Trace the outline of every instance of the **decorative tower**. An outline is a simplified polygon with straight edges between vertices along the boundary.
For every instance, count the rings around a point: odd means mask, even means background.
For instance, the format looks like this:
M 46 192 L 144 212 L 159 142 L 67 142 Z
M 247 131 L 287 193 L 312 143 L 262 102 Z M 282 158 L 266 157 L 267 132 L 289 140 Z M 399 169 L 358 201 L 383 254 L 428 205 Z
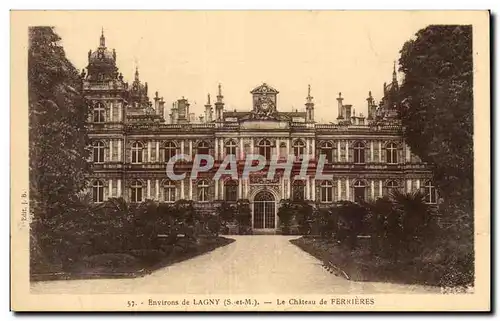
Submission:
M 369 91 L 368 98 L 365 100 L 367 100 L 368 116 L 367 120 L 371 120 L 375 119 L 376 115 L 376 106 L 373 99 L 371 91 Z
M 215 105 L 216 115 L 216 120 L 218 121 L 222 121 L 223 119 L 224 102 L 223 101 L 224 95 L 223 97 L 221 89 L 221 85 L 219 82 L 218 89 L 218 94 L 216 98 L 217 98 Z
M 207 102 L 205 106 L 205 118 L 204 116 L 205 122 L 209 123 L 212 122 L 212 108 L 210 100 L 210 94 L 207 94 Z
M 314 122 L 314 107 L 313 98 L 311 95 L 311 87 L 309 83 L 308 88 L 308 94 L 306 98 L 306 105 L 305 103 L 306 109 L 306 122 Z
M 341 92 L 339 92 L 339 97 L 337 98 L 338 104 L 338 115 L 337 119 L 339 120 L 343 120 L 345 115 L 344 116 L 343 99 L 341 95 Z

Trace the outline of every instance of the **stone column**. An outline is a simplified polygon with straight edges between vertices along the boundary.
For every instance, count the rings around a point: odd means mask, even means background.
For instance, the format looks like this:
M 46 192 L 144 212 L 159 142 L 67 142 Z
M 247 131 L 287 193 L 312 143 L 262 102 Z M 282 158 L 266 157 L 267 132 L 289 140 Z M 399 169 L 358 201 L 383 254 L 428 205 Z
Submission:
M 340 201 L 342 199 L 341 186 L 341 180 L 339 177 L 337 180 L 337 201 Z
M 350 193 L 349 178 L 346 178 L 346 198 L 349 202 L 350 198 Z
M 181 154 L 184 154 L 185 152 L 185 147 L 184 149 L 185 143 L 184 145 L 184 140 L 181 140 L 180 146 L 181 150 Z
M 155 181 L 155 199 L 158 200 L 159 200 L 159 181 L 157 178 Z
M 306 178 L 305 184 L 306 190 L 306 194 L 305 199 L 308 200 L 310 199 L 310 178 L 308 175 Z
M 222 137 L 220 140 L 220 154 L 222 161 L 224 158 L 224 141 Z
M 147 144 L 147 149 L 148 157 L 147 162 L 150 163 L 151 161 L 151 141 L 148 141 Z
M 337 142 L 337 162 L 341 162 L 341 145 L 339 139 Z
M 113 122 L 114 121 L 113 116 L 114 103 L 111 100 L 110 105 L 110 122 Z
M 420 179 L 416 179 L 416 186 L 417 190 L 420 190 Z
M 122 139 L 118 140 L 118 161 L 122 161 L 122 140 L 120 140 Z
M 312 177 L 311 180 L 311 197 L 312 201 L 315 201 L 316 199 L 316 185 L 315 183 L 316 181 L 314 177 Z
M 113 141 L 114 140 L 110 139 L 109 144 L 109 161 L 112 162 L 113 160 Z
M 379 180 L 379 197 L 383 197 L 383 191 L 382 187 L 383 189 L 382 184 L 383 186 L 382 180 Z
M 188 188 L 189 192 L 189 196 L 188 196 L 189 198 L 187 199 L 192 200 L 193 198 L 193 180 L 189 179 L 188 181 L 189 187 L 188 185 L 189 189 Z
M 252 137 L 250 140 L 250 148 L 251 154 L 254 154 L 254 141 Z
M 193 156 L 193 144 L 192 140 L 189 140 L 189 154 L 192 158 Z
M 121 197 L 122 196 L 121 191 L 121 179 L 118 179 L 117 182 L 117 197 Z
M 311 154 L 312 159 L 315 159 L 316 155 L 315 144 L 315 138 L 312 138 L 311 141 L 312 146 L 311 144 L 312 149 Z
M 373 141 L 370 141 L 370 162 L 374 162 L 374 154 L 373 145 Z
M 287 198 L 290 199 L 291 197 L 291 180 L 289 177 L 287 180 Z
M 306 138 L 306 148 L 304 157 L 307 157 L 305 158 L 310 159 L 310 139 L 308 138 Z
M 244 145 L 243 138 L 240 138 L 239 143 L 240 141 L 240 148 L 239 152 L 240 158 L 238 159 L 243 160 L 244 158 Z
M 149 178 L 147 181 L 147 199 L 151 199 L 151 181 Z
M 407 191 L 409 194 L 412 190 L 412 181 L 411 179 L 407 179 Z
M 349 142 L 347 141 L 345 141 L 346 145 L 345 148 L 346 156 L 345 161 L 348 162 L 349 162 Z
M 156 154 L 155 152 L 156 156 L 155 161 L 158 162 L 160 162 L 160 157 L 159 148 L 160 142 L 158 141 L 156 141 Z
M 108 190 L 109 188 L 108 193 L 108 198 L 112 198 L 113 197 L 112 192 L 113 183 L 112 179 L 109 179 L 109 185 Z
M 219 199 L 218 196 L 219 195 L 218 190 L 218 186 L 219 182 L 220 181 L 216 180 L 214 182 L 215 187 L 214 190 L 215 190 L 214 192 L 214 196 L 215 200 L 218 200 Z
M 243 198 L 243 191 L 242 180 L 240 177 L 238 180 L 238 198 L 241 199 Z
M 214 160 L 218 160 L 219 159 L 218 156 L 218 150 L 219 152 L 218 145 L 218 140 L 219 139 L 215 138 L 214 154 Z
M 378 143 L 379 154 L 378 157 L 379 158 L 378 161 L 380 164 L 382 161 L 382 143 L 380 140 Z
M 180 198 L 182 199 L 186 198 L 184 196 L 184 180 L 186 179 L 182 179 L 180 182 L 180 189 L 181 187 L 180 194 Z
M 375 193 L 374 180 L 371 180 L 370 183 L 371 198 L 374 199 L 375 199 Z

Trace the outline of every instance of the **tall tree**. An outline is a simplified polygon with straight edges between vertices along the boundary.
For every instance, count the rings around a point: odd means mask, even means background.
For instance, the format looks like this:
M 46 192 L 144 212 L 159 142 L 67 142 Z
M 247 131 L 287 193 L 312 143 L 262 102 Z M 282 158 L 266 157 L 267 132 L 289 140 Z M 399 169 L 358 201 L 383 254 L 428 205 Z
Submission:
M 401 113 L 405 138 L 414 153 L 422 159 L 435 165 L 434 178 L 442 196 L 449 204 L 460 208 L 461 212 L 472 216 L 473 206 L 473 90 L 472 27 L 464 25 L 431 25 L 417 33 L 415 39 L 406 42 L 401 50 L 400 69 L 404 74 L 404 80 L 400 92 L 402 104 Z M 448 212 L 456 214 L 455 209 Z
M 79 73 L 66 57 L 63 47 L 59 44 L 60 38 L 54 31 L 52 27 L 31 27 L 29 31 L 28 70 L 29 105 L 29 150 L 30 198 L 36 219 L 44 219 L 65 210 L 71 202 L 72 197 L 84 187 L 85 176 L 88 172 L 88 139 L 86 122 L 88 114 L 88 109 L 82 94 L 82 83 Z

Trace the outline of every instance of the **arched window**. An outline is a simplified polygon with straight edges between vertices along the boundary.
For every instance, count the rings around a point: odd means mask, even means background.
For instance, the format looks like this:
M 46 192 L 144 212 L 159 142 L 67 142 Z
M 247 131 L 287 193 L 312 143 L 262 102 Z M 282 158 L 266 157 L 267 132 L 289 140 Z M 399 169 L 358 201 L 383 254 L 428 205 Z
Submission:
M 92 145 L 93 155 L 93 162 L 96 163 L 103 163 L 104 161 L 104 149 L 105 147 L 103 142 L 99 141 L 95 141 Z
M 132 182 L 131 187 L 131 202 L 138 203 L 142 202 L 143 198 L 142 199 L 143 191 L 143 187 L 141 182 L 137 180 L 136 180 Z
M 226 155 L 232 155 L 236 156 L 236 149 L 237 145 L 235 141 L 233 140 L 229 140 L 226 144 L 226 148 L 225 146 L 226 151 Z
M 392 164 L 397 164 L 398 162 L 398 152 L 397 145 L 394 143 L 388 143 L 386 147 L 386 159 L 387 163 Z
M 292 199 L 296 201 L 303 200 L 305 199 L 305 182 L 302 180 L 295 180 L 292 185 Z
M 305 143 L 301 140 L 296 140 L 293 144 L 293 149 L 295 158 L 296 157 L 300 157 L 300 156 L 304 155 L 305 147 Z
M 271 158 L 271 144 L 269 140 L 264 139 L 260 141 L 258 145 L 259 149 L 259 154 L 265 157 L 266 160 L 270 160 Z
M 207 181 L 206 180 L 202 180 L 200 181 L 199 181 L 197 186 L 198 188 L 198 201 L 204 202 L 208 201 L 208 191 L 209 185 Z
M 99 102 L 98 102 L 93 109 L 93 122 L 98 123 L 106 122 L 105 121 L 105 109 L 103 104 Z
M 332 182 L 328 181 L 323 181 L 325 182 L 322 182 L 320 190 L 320 196 L 321 202 L 333 202 L 333 186 Z
M 230 181 L 226 181 L 224 185 L 224 199 L 227 201 L 236 201 L 238 197 L 238 182 L 235 180 L 228 180 Z
M 322 154 L 326 155 L 326 159 L 328 163 L 333 163 L 334 161 L 334 147 L 333 143 L 329 142 L 323 142 L 320 146 L 320 154 Z
M 365 145 L 361 142 L 356 142 L 354 145 L 353 150 L 354 148 L 354 163 L 357 164 L 364 164 L 365 162 Z
M 365 190 L 366 186 L 364 182 L 360 180 L 359 180 L 354 183 L 354 198 L 355 202 L 365 201 Z
M 387 189 L 389 194 L 395 191 L 399 188 L 399 185 L 397 181 L 392 180 L 388 182 L 387 181 L 386 187 L 387 185 Z
M 177 147 L 175 143 L 169 141 L 164 144 L 164 158 L 165 162 L 168 162 L 171 158 L 175 156 L 177 152 Z
M 209 153 L 209 144 L 207 142 L 203 141 L 201 141 L 197 146 L 197 153 L 200 154 L 208 155 Z
M 93 202 L 96 203 L 102 203 L 104 200 L 104 185 L 101 180 L 97 180 L 93 182 L 92 188 L 92 192 Z
M 137 164 L 142 163 L 143 159 L 143 147 L 142 143 L 138 142 L 134 142 L 132 145 L 132 162 L 133 164 Z
M 168 180 L 163 183 L 164 192 L 164 201 L 167 202 L 175 202 L 176 200 L 176 188 L 175 183 L 169 180 Z
M 429 204 L 433 204 L 437 203 L 437 190 L 436 188 L 431 181 L 427 181 L 424 186 L 425 200 L 425 202 Z

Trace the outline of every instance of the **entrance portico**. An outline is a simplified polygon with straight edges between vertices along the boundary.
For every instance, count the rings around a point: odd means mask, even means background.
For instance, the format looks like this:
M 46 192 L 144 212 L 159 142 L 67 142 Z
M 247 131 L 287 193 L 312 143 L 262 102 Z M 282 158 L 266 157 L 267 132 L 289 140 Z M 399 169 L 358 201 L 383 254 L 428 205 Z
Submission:
M 278 223 L 277 210 L 278 206 L 277 202 L 278 198 L 268 189 L 263 188 L 259 190 L 255 193 L 251 199 L 252 209 L 252 226 L 254 233 L 261 234 L 276 233 Z

